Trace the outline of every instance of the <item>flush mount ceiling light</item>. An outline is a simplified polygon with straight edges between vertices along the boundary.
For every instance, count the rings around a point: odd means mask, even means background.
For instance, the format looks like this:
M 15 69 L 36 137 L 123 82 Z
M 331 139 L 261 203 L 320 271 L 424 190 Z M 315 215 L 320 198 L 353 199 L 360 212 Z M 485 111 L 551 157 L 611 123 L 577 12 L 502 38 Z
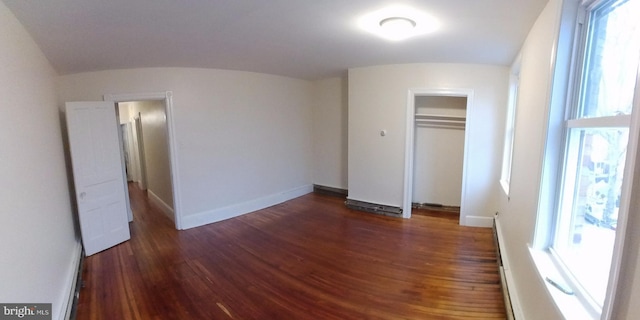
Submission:
M 365 15 L 359 19 L 358 24 L 361 29 L 391 41 L 397 41 L 402 40 L 419 35 L 430 33 L 436 30 L 439 24 L 434 18 L 426 14 L 411 8 L 405 7 L 388 7 Z
M 412 29 L 416 27 L 416 22 L 408 18 L 402 17 L 389 17 L 391 18 L 386 18 L 380 21 L 379 24 L 382 29 L 389 33 L 407 33 L 412 31 Z

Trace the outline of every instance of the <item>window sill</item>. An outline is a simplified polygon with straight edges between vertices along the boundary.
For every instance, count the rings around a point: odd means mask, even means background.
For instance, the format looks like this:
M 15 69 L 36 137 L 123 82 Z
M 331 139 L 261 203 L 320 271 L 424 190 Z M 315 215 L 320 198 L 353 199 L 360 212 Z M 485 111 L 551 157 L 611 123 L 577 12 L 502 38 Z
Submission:
M 545 285 L 547 292 L 554 302 L 557 309 L 561 312 L 565 319 L 597 319 L 599 318 L 590 313 L 580 300 L 575 294 L 571 295 L 565 293 L 551 284 L 546 279 L 547 277 L 561 282 L 566 282 L 556 266 L 550 253 L 549 252 L 531 248 L 529 248 L 530 255 L 535 265 L 541 280 Z

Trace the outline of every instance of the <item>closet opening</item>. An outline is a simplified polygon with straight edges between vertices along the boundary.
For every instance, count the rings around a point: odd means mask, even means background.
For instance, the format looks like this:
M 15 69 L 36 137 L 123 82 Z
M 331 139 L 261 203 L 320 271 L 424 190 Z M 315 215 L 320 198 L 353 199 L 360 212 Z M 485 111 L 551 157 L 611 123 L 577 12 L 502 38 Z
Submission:
M 407 123 L 403 214 L 403 218 L 410 218 L 413 209 L 429 209 L 442 212 L 463 222 L 465 195 L 465 169 L 468 131 L 467 110 L 471 104 L 472 96 L 472 90 L 410 90 L 408 99 L 407 114 Z

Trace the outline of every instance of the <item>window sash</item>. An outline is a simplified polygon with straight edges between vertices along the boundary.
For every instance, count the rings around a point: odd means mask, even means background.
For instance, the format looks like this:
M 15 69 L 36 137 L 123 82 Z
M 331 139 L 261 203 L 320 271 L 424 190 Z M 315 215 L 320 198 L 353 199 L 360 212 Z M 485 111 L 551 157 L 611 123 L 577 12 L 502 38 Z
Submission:
M 555 251 L 565 274 L 572 274 L 573 286 L 590 306 L 598 306 L 595 310 L 599 313 L 604 301 L 609 272 L 613 262 L 606 265 L 600 262 L 611 262 L 611 253 L 615 248 L 615 235 L 617 231 L 607 230 L 611 223 L 620 220 L 614 213 L 623 214 L 622 208 L 613 200 L 608 200 L 603 203 L 596 200 L 597 190 L 617 193 L 623 189 L 618 183 L 628 183 L 625 158 L 614 157 L 610 152 L 624 145 L 628 146 L 629 128 L 624 126 L 606 127 L 596 126 L 594 127 L 580 127 L 567 130 L 567 138 L 562 185 L 556 217 L 557 222 L 551 249 Z M 597 142 L 606 143 L 608 151 L 596 153 L 591 148 L 597 146 Z M 581 266 L 589 265 L 590 271 L 598 270 L 601 277 L 588 275 Z M 597 253 L 599 258 L 605 260 L 591 259 L 584 255 L 585 248 L 590 248 L 589 253 Z M 606 171 L 597 171 L 595 165 L 599 163 L 607 163 Z M 587 167 L 586 159 L 590 159 L 594 167 Z M 611 211 L 606 210 L 607 205 L 612 205 Z M 618 136 L 608 135 L 617 132 Z M 598 183 L 599 179 L 607 181 Z M 586 211 L 589 206 L 592 210 Z M 578 282 L 583 279 L 585 283 Z M 620 208 L 618 213 L 615 208 Z
M 547 226 L 549 240 L 547 248 L 556 262 L 558 268 L 572 284 L 578 297 L 591 312 L 608 318 L 611 312 L 612 300 L 612 293 L 617 285 L 617 277 L 619 270 L 626 224 L 631 178 L 635 164 L 635 156 L 638 139 L 636 127 L 640 118 L 637 114 L 637 110 L 640 99 L 640 83 L 636 83 L 632 115 L 627 114 L 589 118 L 583 117 L 582 102 L 584 90 L 585 73 L 589 72 L 587 64 L 589 62 L 588 51 L 591 45 L 590 41 L 591 33 L 589 25 L 591 17 L 595 10 L 600 10 L 605 6 L 619 3 L 621 0 L 605 0 L 601 1 L 583 1 L 579 11 L 571 70 L 573 89 L 569 89 L 568 94 L 566 115 L 564 125 L 564 156 L 560 168 L 558 191 L 556 199 L 556 210 L 551 222 L 555 224 Z M 563 193 L 576 191 L 566 190 L 565 183 L 573 185 L 576 177 L 570 178 L 568 182 L 566 172 L 575 172 L 577 164 L 571 164 L 569 156 L 571 152 L 569 139 L 572 129 L 590 129 L 592 128 L 629 128 L 629 137 L 627 151 L 627 159 L 623 179 L 621 201 L 612 259 L 605 299 L 602 306 L 591 298 L 579 281 L 572 275 L 571 270 L 563 260 L 562 255 L 554 249 L 561 228 L 562 210 L 575 204 L 564 202 L 567 196 Z M 640 68 L 636 76 L 640 80 Z M 574 185 L 568 189 L 575 189 Z
M 519 88 L 519 70 L 511 75 L 510 79 L 509 102 L 508 106 L 505 130 L 505 136 L 503 150 L 503 159 L 501 177 L 500 181 L 505 192 L 508 197 L 512 170 L 513 148 L 515 137 L 515 121 Z M 519 67 L 519 62 L 516 62 L 518 69 Z
M 624 128 L 629 128 L 631 120 L 631 115 L 618 115 L 616 116 L 610 116 L 591 118 L 583 118 L 571 119 L 566 121 L 566 128 L 570 129 L 573 128 L 613 128 L 617 127 Z

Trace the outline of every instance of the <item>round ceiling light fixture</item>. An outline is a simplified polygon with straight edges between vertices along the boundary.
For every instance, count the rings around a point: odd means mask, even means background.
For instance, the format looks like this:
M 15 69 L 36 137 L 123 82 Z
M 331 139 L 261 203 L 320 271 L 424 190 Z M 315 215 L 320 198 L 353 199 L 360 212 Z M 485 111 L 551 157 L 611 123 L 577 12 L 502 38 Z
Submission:
M 379 23 L 380 27 L 385 30 L 389 32 L 409 32 L 416 27 L 416 22 L 408 18 L 402 17 L 391 17 L 383 19 Z
M 433 17 L 411 8 L 405 7 L 389 7 L 366 14 L 359 19 L 358 24 L 361 29 L 391 41 L 397 41 L 402 40 L 419 35 L 430 33 L 434 31 L 439 27 L 439 23 Z

